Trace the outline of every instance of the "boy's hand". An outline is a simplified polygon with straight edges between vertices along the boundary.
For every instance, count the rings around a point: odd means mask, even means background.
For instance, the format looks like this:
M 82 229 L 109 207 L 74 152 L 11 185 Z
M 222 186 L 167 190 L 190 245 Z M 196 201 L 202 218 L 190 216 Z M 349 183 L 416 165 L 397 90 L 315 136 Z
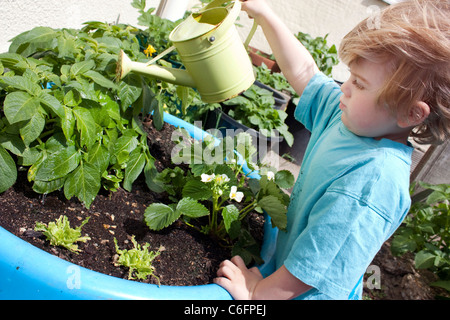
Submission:
M 228 291 L 236 300 L 251 300 L 257 283 L 263 279 L 263 277 L 258 268 L 254 267 L 250 269 L 247 268 L 243 260 L 240 256 L 235 256 L 231 260 L 226 260 L 222 262 L 217 273 L 218 278 L 214 278 L 214 283 L 218 284 Z
M 257 21 L 259 17 L 264 14 L 271 11 L 271 9 L 264 0 L 240 0 L 242 3 L 242 10 L 246 12 L 250 18 L 255 18 Z

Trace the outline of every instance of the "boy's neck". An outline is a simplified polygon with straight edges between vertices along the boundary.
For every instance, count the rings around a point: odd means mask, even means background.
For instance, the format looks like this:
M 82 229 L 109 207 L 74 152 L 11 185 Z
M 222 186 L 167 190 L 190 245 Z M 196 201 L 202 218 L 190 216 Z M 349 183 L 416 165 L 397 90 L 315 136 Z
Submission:
M 376 140 L 387 139 L 396 142 L 406 145 L 408 145 L 408 140 L 410 133 L 410 131 L 404 131 L 406 132 L 393 133 L 395 134 L 389 134 L 381 137 L 377 137 L 373 138 Z

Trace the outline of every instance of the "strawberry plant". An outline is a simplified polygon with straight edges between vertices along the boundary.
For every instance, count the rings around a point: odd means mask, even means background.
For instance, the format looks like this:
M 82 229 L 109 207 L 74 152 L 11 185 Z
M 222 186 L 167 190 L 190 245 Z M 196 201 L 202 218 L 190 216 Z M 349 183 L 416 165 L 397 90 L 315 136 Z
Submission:
M 87 22 L 81 30 L 63 29 L 54 29 L 47 27 L 38 27 L 18 35 L 13 39 L 8 53 L 0 54 L 0 172 L 1 176 L 0 193 L 16 182 L 17 170 L 28 170 L 28 180 L 33 183 L 33 191 L 45 194 L 62 188 L 67 198 L 76 197 L 89 207 L 101 188 L 114 191 L 121 186 L 127 190 L 131 190 L 133 182 L 143 171 L 149 181 L 154 174 L 154 159 L 149 151 L 145 133 L 141 127 L 140 114 L 153 112 L 155 126 L 161 129 L 163 122 L 162 102 L 160 95 L 162 83 L 131 74 L 118 83 L 114 82 L 116 62 L 119 50 L 123 50 L 136 60 L 147 60 L 145 54 L 141 52 L 138 37 L 143 32 L 128 25 L 110 25 L 99 22 Z
M 202 141 L 192 141 L 184 138 L 179 143 L 181 147 L 176 148 L 172 155 L 172 162 L 177 163 L 184 162 L 189 165 L 189 170 L 185 173 L 179 168 L 163 170 L 154 180 L 159 187 L 169 193 L 174 203 L 168 205 L 160 203 L 152 203 L 145 211 L 145 221 L 151 230 L 161 230 L 179 220 L 203 233 L 209 235 L 224 245 L 233 248 L 233 255 L 239 254 L 247 264 L 254 260 L 260 264 L 259 251 L 256 242 L 252 237 L 245 222 L 245 218 L 251 211 L 266 212 L 271 219 L 273 227 L 277 227 L 281 230 L 285 230 L 287 223 L 286 215 L 289 196 L 283 192 L 281 188 L 290 188 L 294 182 L 294 176 L 287 170 L 276 171 L 269 168 L 260 168 L 260 179 L 250 178 L 243 173 L 242 166 L 244 162 L 237 161 L 233 150 L 238 150 L 251 168 L 257 168 L 250 161 L 256 149 L 251 145 L 251 136 L 246 133 L 241 133 L 232 138 L 228 136 L 217 144 L 213 138 L 206 138 Z

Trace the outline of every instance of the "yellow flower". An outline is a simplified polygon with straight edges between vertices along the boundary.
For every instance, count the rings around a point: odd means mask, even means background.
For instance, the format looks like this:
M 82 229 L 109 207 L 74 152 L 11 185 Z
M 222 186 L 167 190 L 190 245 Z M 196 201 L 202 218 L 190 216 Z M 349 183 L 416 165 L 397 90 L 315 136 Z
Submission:
M 154 52 L 155 53 L 156 52 L 155 48 L 151 45 L 147 45 L 149 46 L 144 50 L 144 54 L 145 53 L 147 57 L 152 56 Z

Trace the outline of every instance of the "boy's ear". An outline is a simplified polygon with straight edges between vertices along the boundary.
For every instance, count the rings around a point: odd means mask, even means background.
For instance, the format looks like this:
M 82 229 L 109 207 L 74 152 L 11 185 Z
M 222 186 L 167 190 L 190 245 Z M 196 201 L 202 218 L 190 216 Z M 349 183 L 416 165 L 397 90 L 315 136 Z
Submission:
M 419 101 L 415 103 L 415 104 L 409 111 L 406 117 L 401 117 L 398 121 L 398 125 L 403 128 L 412 127 L 416 126 L 420 124 L 424 121 L 426 120 L 430 113 L 430 107 L 426 103 L 422 101 Z

